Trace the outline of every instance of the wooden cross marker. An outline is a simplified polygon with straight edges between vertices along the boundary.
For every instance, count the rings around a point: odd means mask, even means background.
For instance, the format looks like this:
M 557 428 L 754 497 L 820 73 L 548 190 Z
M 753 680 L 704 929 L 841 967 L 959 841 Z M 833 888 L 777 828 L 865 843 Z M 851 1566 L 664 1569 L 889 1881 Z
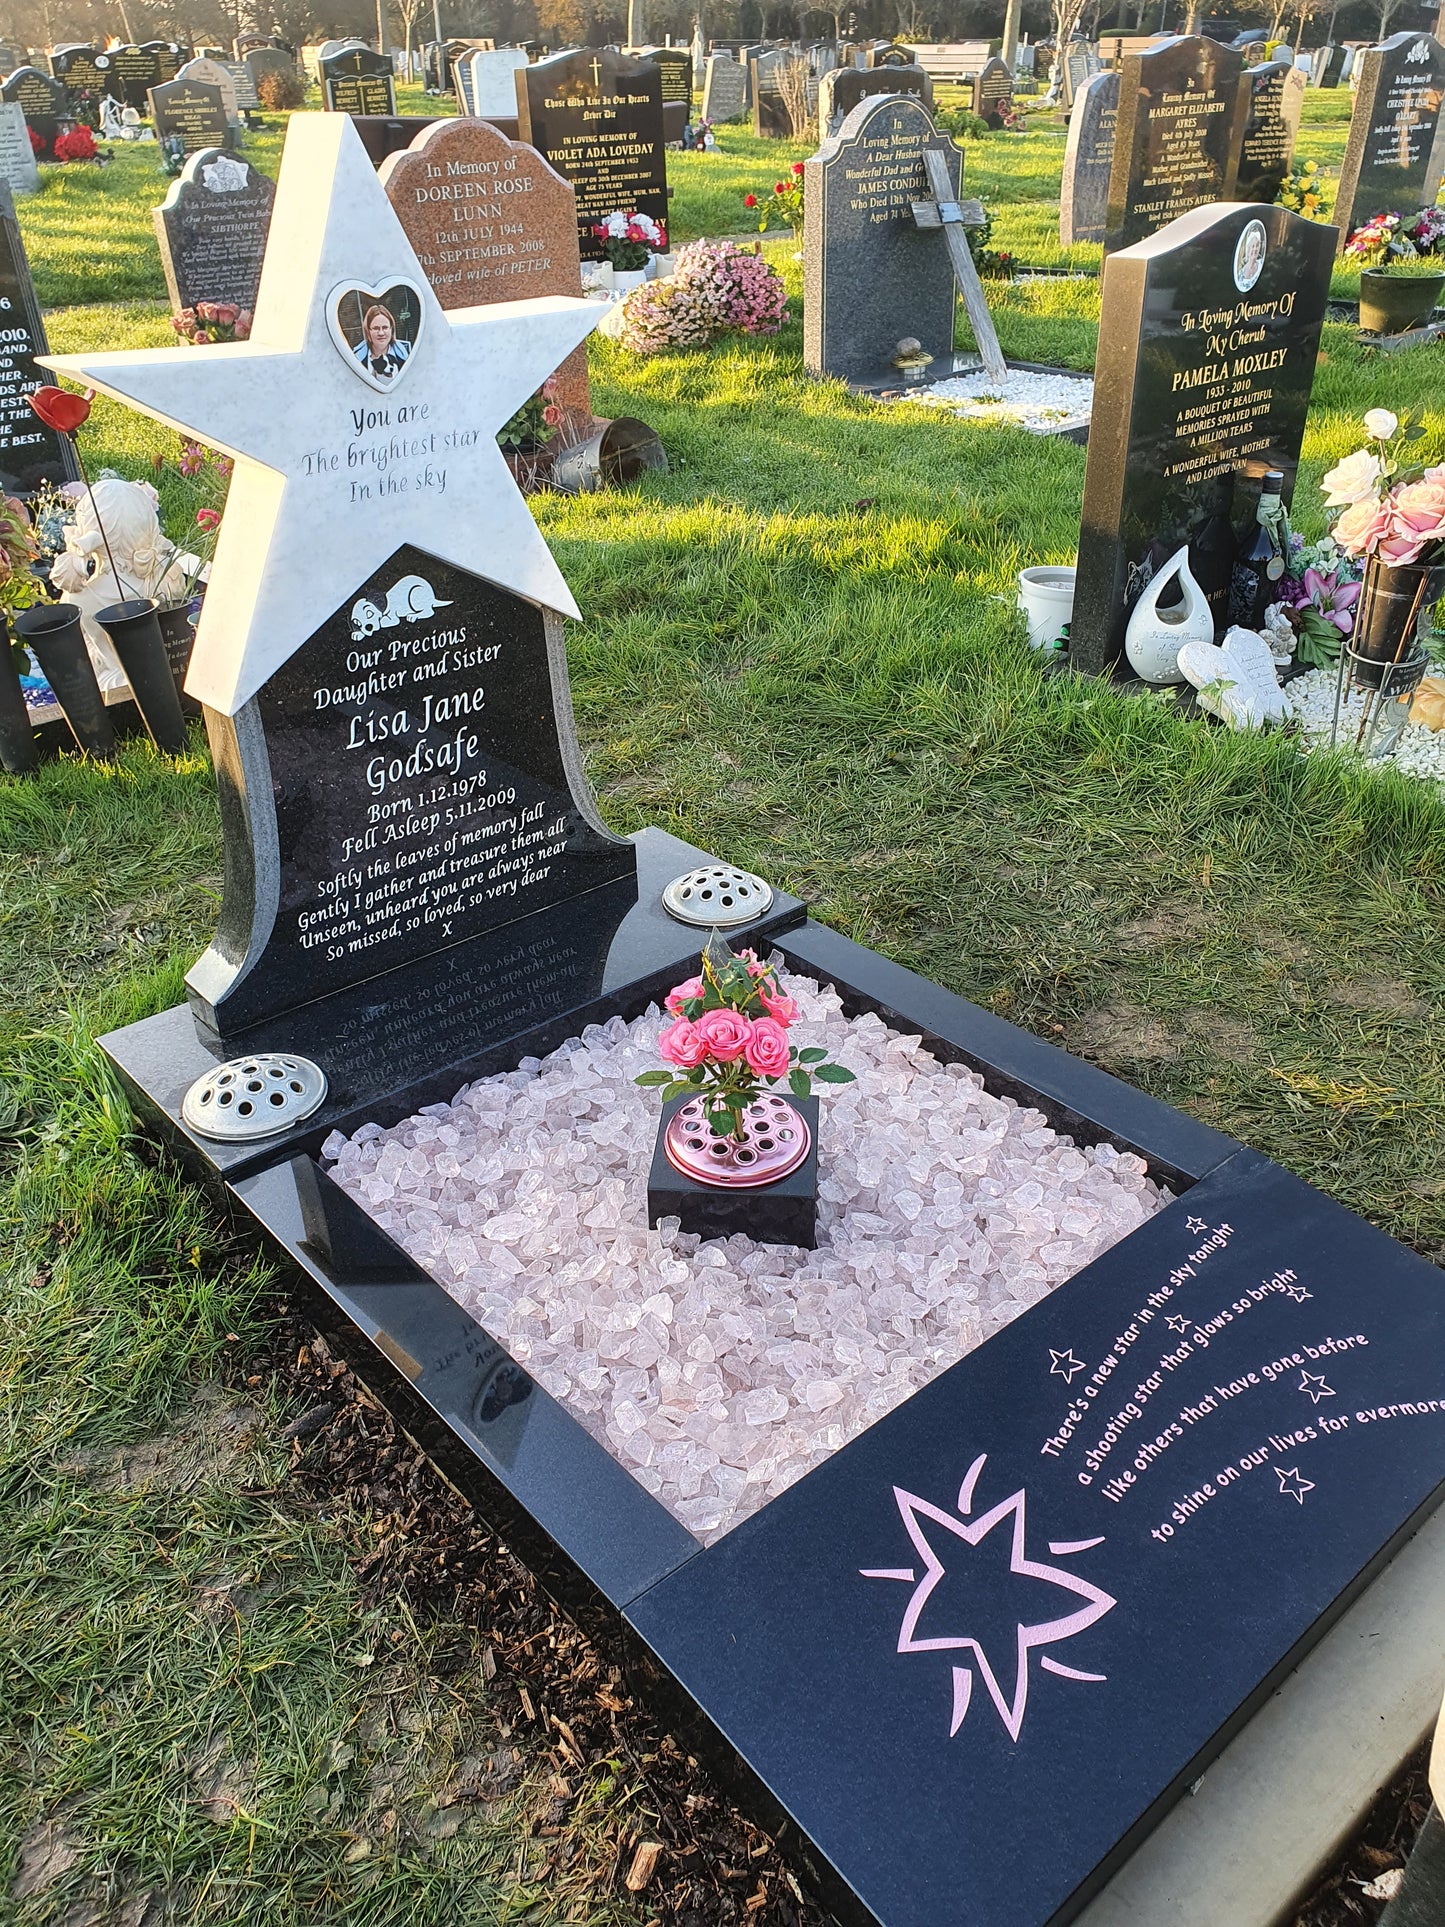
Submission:
M 1007 369 L 964 229 L 982 225 L 986 217 L 979 201 L 960 201 L 955 198 L 944 154 L 929 147 L 923 155 L 933 198 L 912 202 L 912 213 L 918 229 L 941 228 L 952 259 L 955 275 L 974 336 L 990 381 L 1001 386 L 1007 379 Z

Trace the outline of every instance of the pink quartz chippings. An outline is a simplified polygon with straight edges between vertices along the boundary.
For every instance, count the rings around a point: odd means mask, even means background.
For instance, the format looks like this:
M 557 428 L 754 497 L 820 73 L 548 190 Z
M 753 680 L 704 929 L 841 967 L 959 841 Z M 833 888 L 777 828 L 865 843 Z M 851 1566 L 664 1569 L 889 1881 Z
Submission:
M 592 1027 L 545 1059 L 479 1082 L 387 1131 L 373 1124 L 324 1145 L 335 1179 L 701 1541 L 712 1542 L 1148 1218 L 1167 1200 L 1138 1158 L 1104 1145 L 1084 1151 L 1011 1100 L 992 1097 L 965 1066 L 942 1063 L 871 1014 L 849 1021 L 834 990 L 783 975 L 802 1013 L 791 1040 L 826 1047 L 859 1081 L 823 1091 L 818 1251 L 760 1245 L 743 1236 L 711 1242 L 646 1225 L 646 1184 L 658 1123 L 658 1101 L 631 1081 L 656 1063 L 662 1012 Z

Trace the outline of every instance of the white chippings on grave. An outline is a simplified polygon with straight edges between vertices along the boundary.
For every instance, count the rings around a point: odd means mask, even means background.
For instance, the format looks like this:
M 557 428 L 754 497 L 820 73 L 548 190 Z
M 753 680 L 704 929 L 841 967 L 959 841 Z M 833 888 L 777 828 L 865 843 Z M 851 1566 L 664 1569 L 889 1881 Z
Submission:
M 824 1046 L 859 1079 L 827 1095 L 822 1118 L 818 1250 L 758 1245 L 746 1237 L 707 1241 L 647 1227 L 646 1178 L 658 1124 L 658 1104 L 631 1081 L 656 1063 L 660 1012 L 591 1027 L 544 1060 L 478 1082 L 387 1131 L 373 1124 L 324 1145 L 335 1179 L 688 1528 L 709 1544 L 1130 1232 L 1168 1201 L 1139 1158 L 1103 1145 L 1084 1150 L 1048 1127 L 1040 1113 L 992 1096 L 964 1065 L 946 1065 L 871 1014 L 849 1021 L 834 990 L 780 972 L 802 1010 L 798 1041 Z
M 1335 711 L 1336 669 L 1315 669 L 1288 684 L 1286 693 L 1308 749 L 1328 747 Z M 1445 732 L 1407 723 L 1401 732 L 1385 764 L 1413 777 L 1445 784 Z M 1365 719 L 1366 695 L 1356 692 L 1341 707 L 1339 742 L 1347 749 L 1353 745 Z
M 978 422 L 1021 427 L 1037 434 L 1053 434 L 1089 424 L 1094 386 L 1092 379 L 1010 369 L 1006 382 L 1000 386 L 982 372 L 942 380 L 895 398 L 943 408 Z

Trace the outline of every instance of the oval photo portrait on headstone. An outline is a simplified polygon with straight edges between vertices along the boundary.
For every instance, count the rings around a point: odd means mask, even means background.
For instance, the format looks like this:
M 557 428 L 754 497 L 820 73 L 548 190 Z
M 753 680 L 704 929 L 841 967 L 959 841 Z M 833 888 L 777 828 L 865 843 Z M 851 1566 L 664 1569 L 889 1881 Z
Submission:
M 422 323 L 422 303 L 419 289 L 412 281 L 400 278 L 380 286 L 346 282 L 333 291 L 326 308 L 331 335 L 342 356 L 369 385 L 385 393 L 397 384 L 416 351 Z
M 1243 293 L 1251 290 L 1260 277 L 1264 265 L 1267 243 L 1266 231 L 1262 222 L 1255 220 L 1247 224 L 1241 235 L 1235 251 L 1233 266 L 1233 277 L 1237 290 Z

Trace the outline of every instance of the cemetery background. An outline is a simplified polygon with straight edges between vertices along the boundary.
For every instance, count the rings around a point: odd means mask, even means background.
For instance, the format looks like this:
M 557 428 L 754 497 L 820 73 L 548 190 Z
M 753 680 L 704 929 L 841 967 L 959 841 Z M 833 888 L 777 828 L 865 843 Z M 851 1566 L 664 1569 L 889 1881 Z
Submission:
M 823 919 L 1257 1146 L 1438 1261 L 1445 1256 L 1445 1155 L 1430 1126 L 1445 1098 L 1440 948 L 1445 810 L 1424 787 L 1180 721 L 1168 702 L 1042 676 L 1016 641 L 1011 588 L 1018 566 L 1073 553 L 1084 452 L 868 405 L 802 379 L 791 239 L 767 244 L 795 299 L 782 335 L 639 364 L 603 342 L 591 350 L 597 411 L 641 414 L 661 431 L 673 468 L 637 495 L 537 499 L 534 510 L 588 618 L 568 638 L 574 695 L 593 780 L 614 829 L 650 822 L 751 865 L 810 899 Z M 11 1398 L 0 1466 L 20 1554 L 0 1571 L 0 1695 L 15 1723 L 0 1756 L 0 1884 L 30 1872 L 38 1911 L 109 1891 L 112 1911 L 163 1890 L 196 1921 L 368 1918 L 403 1891 L 413 1920 L 649 1920 L 618 1883 L 637 1841 L 653 1838 L 669 1763 L 598 1751 L 578 1770 L 550 1728 L 522 1640 L 548 1623 L 536 1608 L 449 1593 L 401 1545 L 407 1508 L 438 1509 L 404 1452 L 389 1466 L 365 1457 L 354 1406 L 330 1422 L 340 1385 L 279 1318 L 269 1278 L 225 1243 L 201 1197 L 138 1156 L 90 1039 L 180 998 L 182 973 L 210 936 L 219 886 L 214 784 L 200 752 L 172 763 L 131 746 L 114 769 L 63 763 L 0 790 L 0 900 L 10 966 L 0 998 L 4 1210 L 18 1231 L 0 1315 L 0 1375 Z M 148 215 L 164 188 L 152 157 L 121 153 L 111 170 L 55 177 L 20 211 L 56 351 L 171 341 Z M 1350 447 L 1364 406 L 1424 407 L 1432 435 L 1444 429 L 1429 352 L 1381 365 L 1329 324 L 1306 442 L 1295 522 L 1319 533 L 1318 476 Z M 996 206 L 995 244 L 1047 263 L 1064 136 L 1044 129 L 967 144 L 965 186 Z M 740 196 L 807 149 L 724 129 L 721 157 L 670 156 L 675 234 L 741 232 Z M 1097 325 L 1096 284 L 989 285 L 1007 352 L 1090 367 Z M 144 476 L 171 438 L 111 403 L 95 405 L 94 464 Z M 1346 95 L 1310 95 L 1299 154 L 1337 166 Z M 338 1432 L 367 1472 L 343 1517 L 325 1499 Z M 742 1851 L 766 1893 L 759 1927 L 791 1918 L 786 1882 Z M 249 137 L 246 156 L 274 173 L 280 134 Z

